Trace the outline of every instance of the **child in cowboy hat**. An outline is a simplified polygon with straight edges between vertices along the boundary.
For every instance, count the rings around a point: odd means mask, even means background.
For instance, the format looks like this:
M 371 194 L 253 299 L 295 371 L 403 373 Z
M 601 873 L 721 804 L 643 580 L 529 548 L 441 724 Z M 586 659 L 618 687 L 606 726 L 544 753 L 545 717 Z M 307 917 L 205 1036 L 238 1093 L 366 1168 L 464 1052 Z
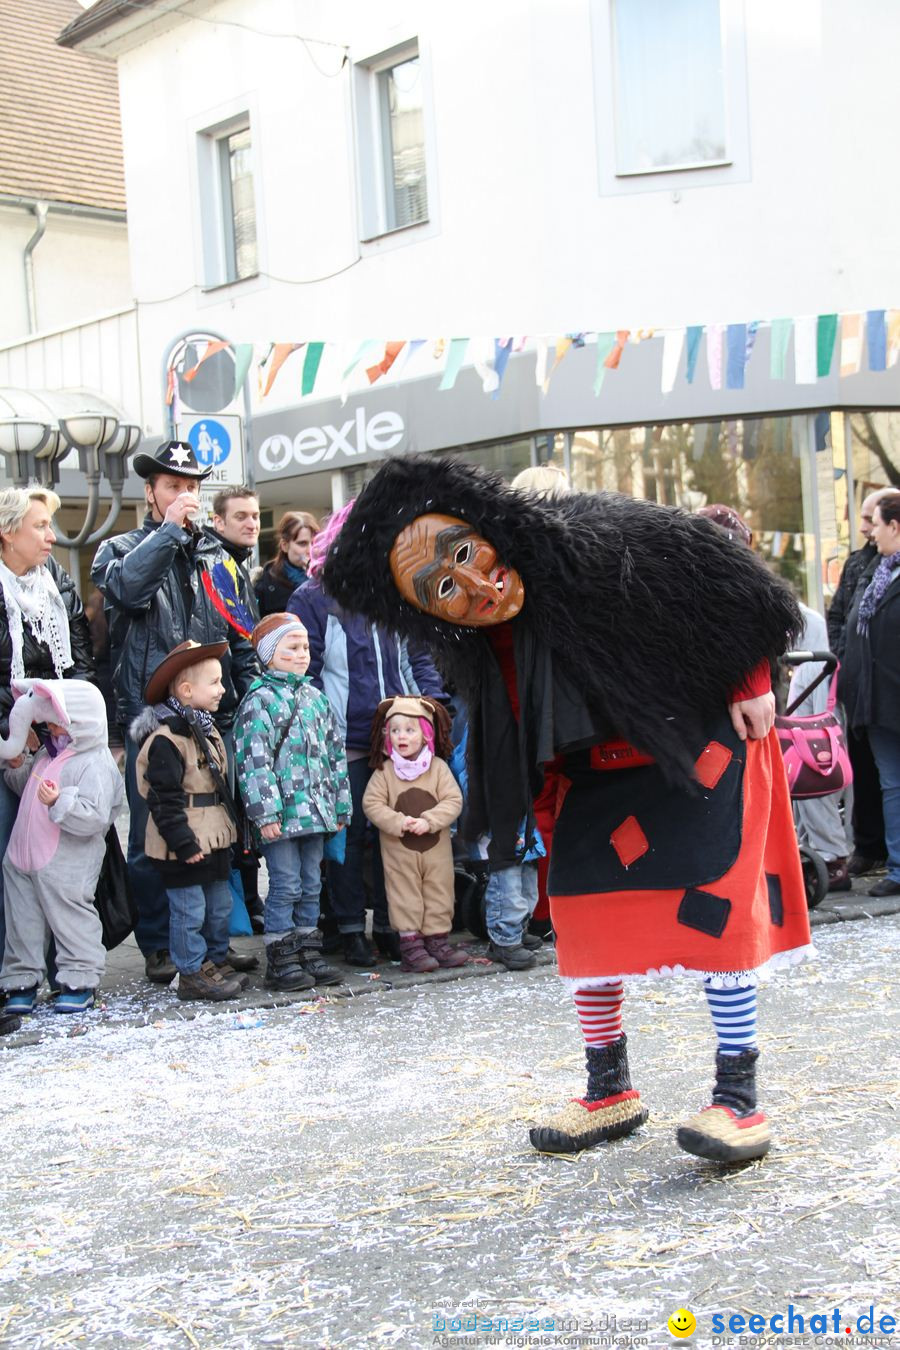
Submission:
M 464 965 L 469 957 L 448 942 L 454 907 L 454 871 L 449 828 L 462 811 L 462 796 L 446 761 L 450 753 L 450 718 L 443 707 L 430 698 L 399 696 L 380 702 L 373 724 L 371 767 L 375 770 L 363 796 L 363 812 L 378 829 L 391 924 L 399 932 L 403 970 L 419 972 Z
M 228 643 L 202 645 L 189 640 L 174 647 L 153 673 L 144 689 L 147 706 L 131 724 L 131 736 L 140 747 L 136 768 L 137 787 L 150 806 L 144 852 L 161 874 L 169 900 L 171 957 L 178 972 L 178 997 L 184 1000 L 222 1000 L 236 997 L 249 980 L 237 974 L 226 961 L 232 900 L 229 884 L 231 848 L 236 839 L 233 801 L 228 787 L 225 746 L 212 720 L 223 694 L 221 660 Z

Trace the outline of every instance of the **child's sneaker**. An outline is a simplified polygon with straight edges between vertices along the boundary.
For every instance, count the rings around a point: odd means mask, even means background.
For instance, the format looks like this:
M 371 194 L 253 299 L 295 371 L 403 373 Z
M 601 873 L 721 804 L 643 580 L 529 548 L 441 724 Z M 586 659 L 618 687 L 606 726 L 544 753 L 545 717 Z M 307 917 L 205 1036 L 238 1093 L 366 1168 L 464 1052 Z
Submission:
M 85 1012 L 93 1008 L 95 1000 L 95 990 L 90 988 L 76 989 L 61 985 L 58 997 L 53 1001 L 52 1008 L 55 1013 L 74 1014 Z
M 27 1015 L 34 1011 L 37 999 L 38 987 L 34 986 L 30 988 L 7 991 L 7 997 L 4 1011 L 9 1014 L 18 1015 Z

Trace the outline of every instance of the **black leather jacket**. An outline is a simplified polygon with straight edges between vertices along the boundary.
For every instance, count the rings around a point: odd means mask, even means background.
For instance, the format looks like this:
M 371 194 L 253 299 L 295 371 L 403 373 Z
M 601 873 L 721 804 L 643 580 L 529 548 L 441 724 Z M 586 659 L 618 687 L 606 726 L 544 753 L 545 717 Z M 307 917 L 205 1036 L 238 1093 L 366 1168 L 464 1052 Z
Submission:
M 226 623 L 209 601 L 200 578 L 201 571 L 223 558 L 220 542 L 205 533 L 188 532 L 171 523 L 157 523 L 148 512 L 140 528 L 106 541 L 99 546 L 92 568 L 92 580 L 104 595 L 110 633 L 111 661 L 118 722 L 125 727 L 144 705 L 145 682 L 163 659 L 179 643 L 191 639 L 202 644 L 228 641 L 230 649 L 221 660 L 225 694 L 214 720 L 221 732 L 229 730 L 233 722 L 237 705 L 260 671 L 251 644 Z
M 69 628 L 73 665 L 65 672 L 64 677 L 83 679 L 94 682 L 95 670 L 90 634 L 83 606 L 71 577 L 51 555 L 46 564 L 58 588 L 69 618 Z M 5 737 L 8 733 L 8 715 L 14 701 L 10 686 L 11 677 L 12 649 L 5 604 L 0 591 L 0 733 Z M 25 676 L 30 678 L 57 679 L 49 649 L 37 640 L 25 619 L 23 623 L 23 662 Z

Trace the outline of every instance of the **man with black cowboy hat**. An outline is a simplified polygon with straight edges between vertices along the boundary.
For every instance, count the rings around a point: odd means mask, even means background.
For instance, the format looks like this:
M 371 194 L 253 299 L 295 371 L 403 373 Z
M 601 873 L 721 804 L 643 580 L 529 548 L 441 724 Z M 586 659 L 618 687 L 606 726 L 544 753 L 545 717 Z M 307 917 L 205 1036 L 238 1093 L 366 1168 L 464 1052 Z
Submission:
M 139 452 L 132 461 L 135 472 L 145 480 L 146 515 L 141 527 L 101 543 L 92 568 L 92 580 L 104 595 L 109 629 L 117 721 L 125 728 L 142 709 L 147 679 L 176 645 L 189 639 L 203 644 L 227 642 L 228 648 L 222 658 L 222 679 L 225 692 L 215 716 L 216 728 L 225 734 L 230 729 L 238 703 L 259 671 L 251 644 L 226 623 L 210 602 L 201 580 L 202 570 L 211 568 L 224 557 L 221 543 L 194 527 L 192 518 L 199 510 L 198 486 L 213 470 L 200 467 L 191 444 L 178 441 L 164 442 L 153 455 Z M 126 736 L 126 789 L 130 812 L 128 859 L 130 876 L 139 913 L 135 936 L 143 953 L 148 979 L 167 984 L 176 974 L 169 957 L 169 918 L 167 897 L 143 849 L 148 807 L 135 786 L 136 747 Z

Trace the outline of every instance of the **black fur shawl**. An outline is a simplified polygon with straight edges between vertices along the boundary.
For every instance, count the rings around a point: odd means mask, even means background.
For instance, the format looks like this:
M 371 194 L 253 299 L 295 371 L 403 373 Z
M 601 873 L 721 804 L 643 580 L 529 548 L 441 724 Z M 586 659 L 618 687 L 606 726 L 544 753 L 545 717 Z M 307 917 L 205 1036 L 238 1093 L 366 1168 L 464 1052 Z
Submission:
M 513 623 L 526 625 L 560 664 L 589 707 L 630 742 L 653 755 L 671 778 L 685 783 L 692 775 L 693 754 L 688 747 L 704 724 L 720 710 L 730 694 L 763 659 L 774 660 L 787 649 L 801 622 L 797 605 L 785 585 L 745 546 L 733 542 L 709 520 L 616 494 L 575 494 L 546 501 L 513 491 L 495 474 L 451 459 L 403 455 L 386 462 L 362 492 L 327 556 L 322 583 L 341 605 L 398 634 L 427 644 L 442 670 L 464 696 L 477 698 L 485 629 L 457 627 L 416 610 L 401 598 L 391 579 L 388 556 L 398 532 L 419 515 L 431 511 L 462 518 L 495 547 L 501 560 L 520 572 L 526 593 L 523 609 Z

